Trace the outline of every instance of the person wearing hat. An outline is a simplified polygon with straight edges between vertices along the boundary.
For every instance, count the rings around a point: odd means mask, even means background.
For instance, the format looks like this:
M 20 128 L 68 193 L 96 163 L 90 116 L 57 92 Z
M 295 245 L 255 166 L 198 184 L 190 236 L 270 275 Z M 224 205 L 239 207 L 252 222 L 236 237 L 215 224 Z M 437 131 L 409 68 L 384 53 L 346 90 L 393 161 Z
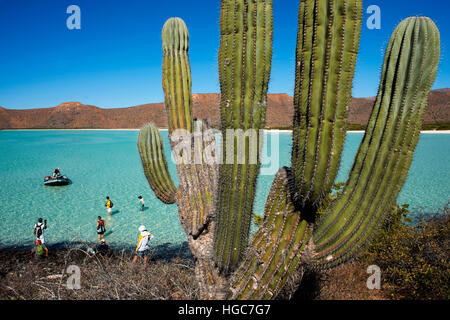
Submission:
M 146 265 L 147 261 L 147 256 L 150 248 L 149 248 L 148 244 L 149 240 L 153 238 L 152 234 L 148 232 L 145 226 L 141 225 L 138 229 L 140 233 L 138 242 L 137 246 L 135 250 L 135 255 L 133 259 L 132 263 L 135 263 L 138 257 L 140 257 L 144 258 L 144 265 Z
M 31 249 L 31 255 L 39 259 L 44 257 L 44 251 L 45 253 L 45 257 L 48 257 L 48 249 L 44 246 L 42 244 L 40 240 L 37 240 L 34 242 L 36 246 Z

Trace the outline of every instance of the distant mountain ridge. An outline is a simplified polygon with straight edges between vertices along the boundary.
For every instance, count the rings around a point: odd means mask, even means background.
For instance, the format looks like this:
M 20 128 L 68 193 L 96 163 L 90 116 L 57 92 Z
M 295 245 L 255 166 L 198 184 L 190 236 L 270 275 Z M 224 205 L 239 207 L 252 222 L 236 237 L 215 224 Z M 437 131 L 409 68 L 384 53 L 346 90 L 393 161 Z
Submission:
M 152 123 L 161 128 L 167 128 L 167 118 L 163 102 L 146 104 L 131 107 L 106 109 L 91 105 L 86 105 L 79 102 L 65 102 L 55 107 L 20 110 L 0 107 L 0 129 L 22 129 L 26 128 L 69 129 L 85 128 L 112 129 L 139 128 L 148 123 Z M 268 106 L 266 118 L 266 128 L 283 128 L 291 126 L 293 111 L 293 98 L 286 94 L 268 94 Z M 425 111 L 424 118 L 424 124 L 445 123 L 450 123 L 450 89 L 446 88 L 431 91 L 428 98 L 428 104 Z M 194 117 L 201 118 L 208 118 L 213 126 L 218 127 L 220 120 L 219 104 L 220 100 L 220 94 L 210 93 L 201 93 L 199 94 L 192 94 L 193 110 Z M 358 125 L 366 125 L 373 107 L 374 97 L 369 98 L 352 98 L 349 110 L 348 123 Z

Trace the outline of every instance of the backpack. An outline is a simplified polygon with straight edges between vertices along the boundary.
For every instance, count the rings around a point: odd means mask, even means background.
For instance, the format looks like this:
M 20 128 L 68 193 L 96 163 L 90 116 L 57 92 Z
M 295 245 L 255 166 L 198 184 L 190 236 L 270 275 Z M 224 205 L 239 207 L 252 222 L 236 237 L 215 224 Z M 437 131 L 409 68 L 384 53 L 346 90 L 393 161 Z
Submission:
M 113 207 L 113 203 L 110 199 L 110 208 L 112 208 Z
M 104 222 L 102 219 L 97 229 L 98 232 L 104 232 L 106 231 Z
M 36 236 L 38 239 L 42 236 L 43 232 L 42 230 L 43 226 L 44 225 L 37 225 L 36 230 L 37 228 L 36 232 Z
M 42 246 L 43 245 L 38 245 L 36 248 L 36 252 L 38 256 L 42 256 L 44 252 L 44 250 Z

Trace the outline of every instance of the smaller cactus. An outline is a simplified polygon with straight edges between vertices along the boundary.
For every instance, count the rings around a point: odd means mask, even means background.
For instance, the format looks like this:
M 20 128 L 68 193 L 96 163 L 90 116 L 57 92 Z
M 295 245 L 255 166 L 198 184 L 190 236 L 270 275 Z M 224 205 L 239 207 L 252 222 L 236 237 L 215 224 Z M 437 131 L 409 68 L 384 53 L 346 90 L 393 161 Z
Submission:
M 149 125 L 140 130 L 138 140 L 138 149 L 140 154 L 145 176 L 146 176 L 150 186 L 158 199 L 167 204 L 172 204 L 176 202 L 176 189 L 170 175 L 164 153 L 163 142 L 159 131 L 156 127 Z

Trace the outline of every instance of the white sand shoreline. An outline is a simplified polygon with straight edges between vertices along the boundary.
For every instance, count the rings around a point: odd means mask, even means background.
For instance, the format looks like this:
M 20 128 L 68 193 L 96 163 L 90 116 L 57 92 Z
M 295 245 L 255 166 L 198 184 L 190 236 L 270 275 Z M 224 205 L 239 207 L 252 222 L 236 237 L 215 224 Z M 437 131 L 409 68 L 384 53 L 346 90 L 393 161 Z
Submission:
M 141 128 L 133 128 L 111 129 L 52 129 L 0 129 L 0 133 L 2 131 L 139 131 Z M 450 130 L 422 130 L 421 133 L 432 134 L 450 134 Z M 292 130 L 281 129 L 264 129 L 262 130 L 277 133 L 292 133 Z M 364 130 L 349 130 L 346 132 L 360 133 L 364 133 Z M 166 131 L 169 129 L 158 129 L 161 131 Z

